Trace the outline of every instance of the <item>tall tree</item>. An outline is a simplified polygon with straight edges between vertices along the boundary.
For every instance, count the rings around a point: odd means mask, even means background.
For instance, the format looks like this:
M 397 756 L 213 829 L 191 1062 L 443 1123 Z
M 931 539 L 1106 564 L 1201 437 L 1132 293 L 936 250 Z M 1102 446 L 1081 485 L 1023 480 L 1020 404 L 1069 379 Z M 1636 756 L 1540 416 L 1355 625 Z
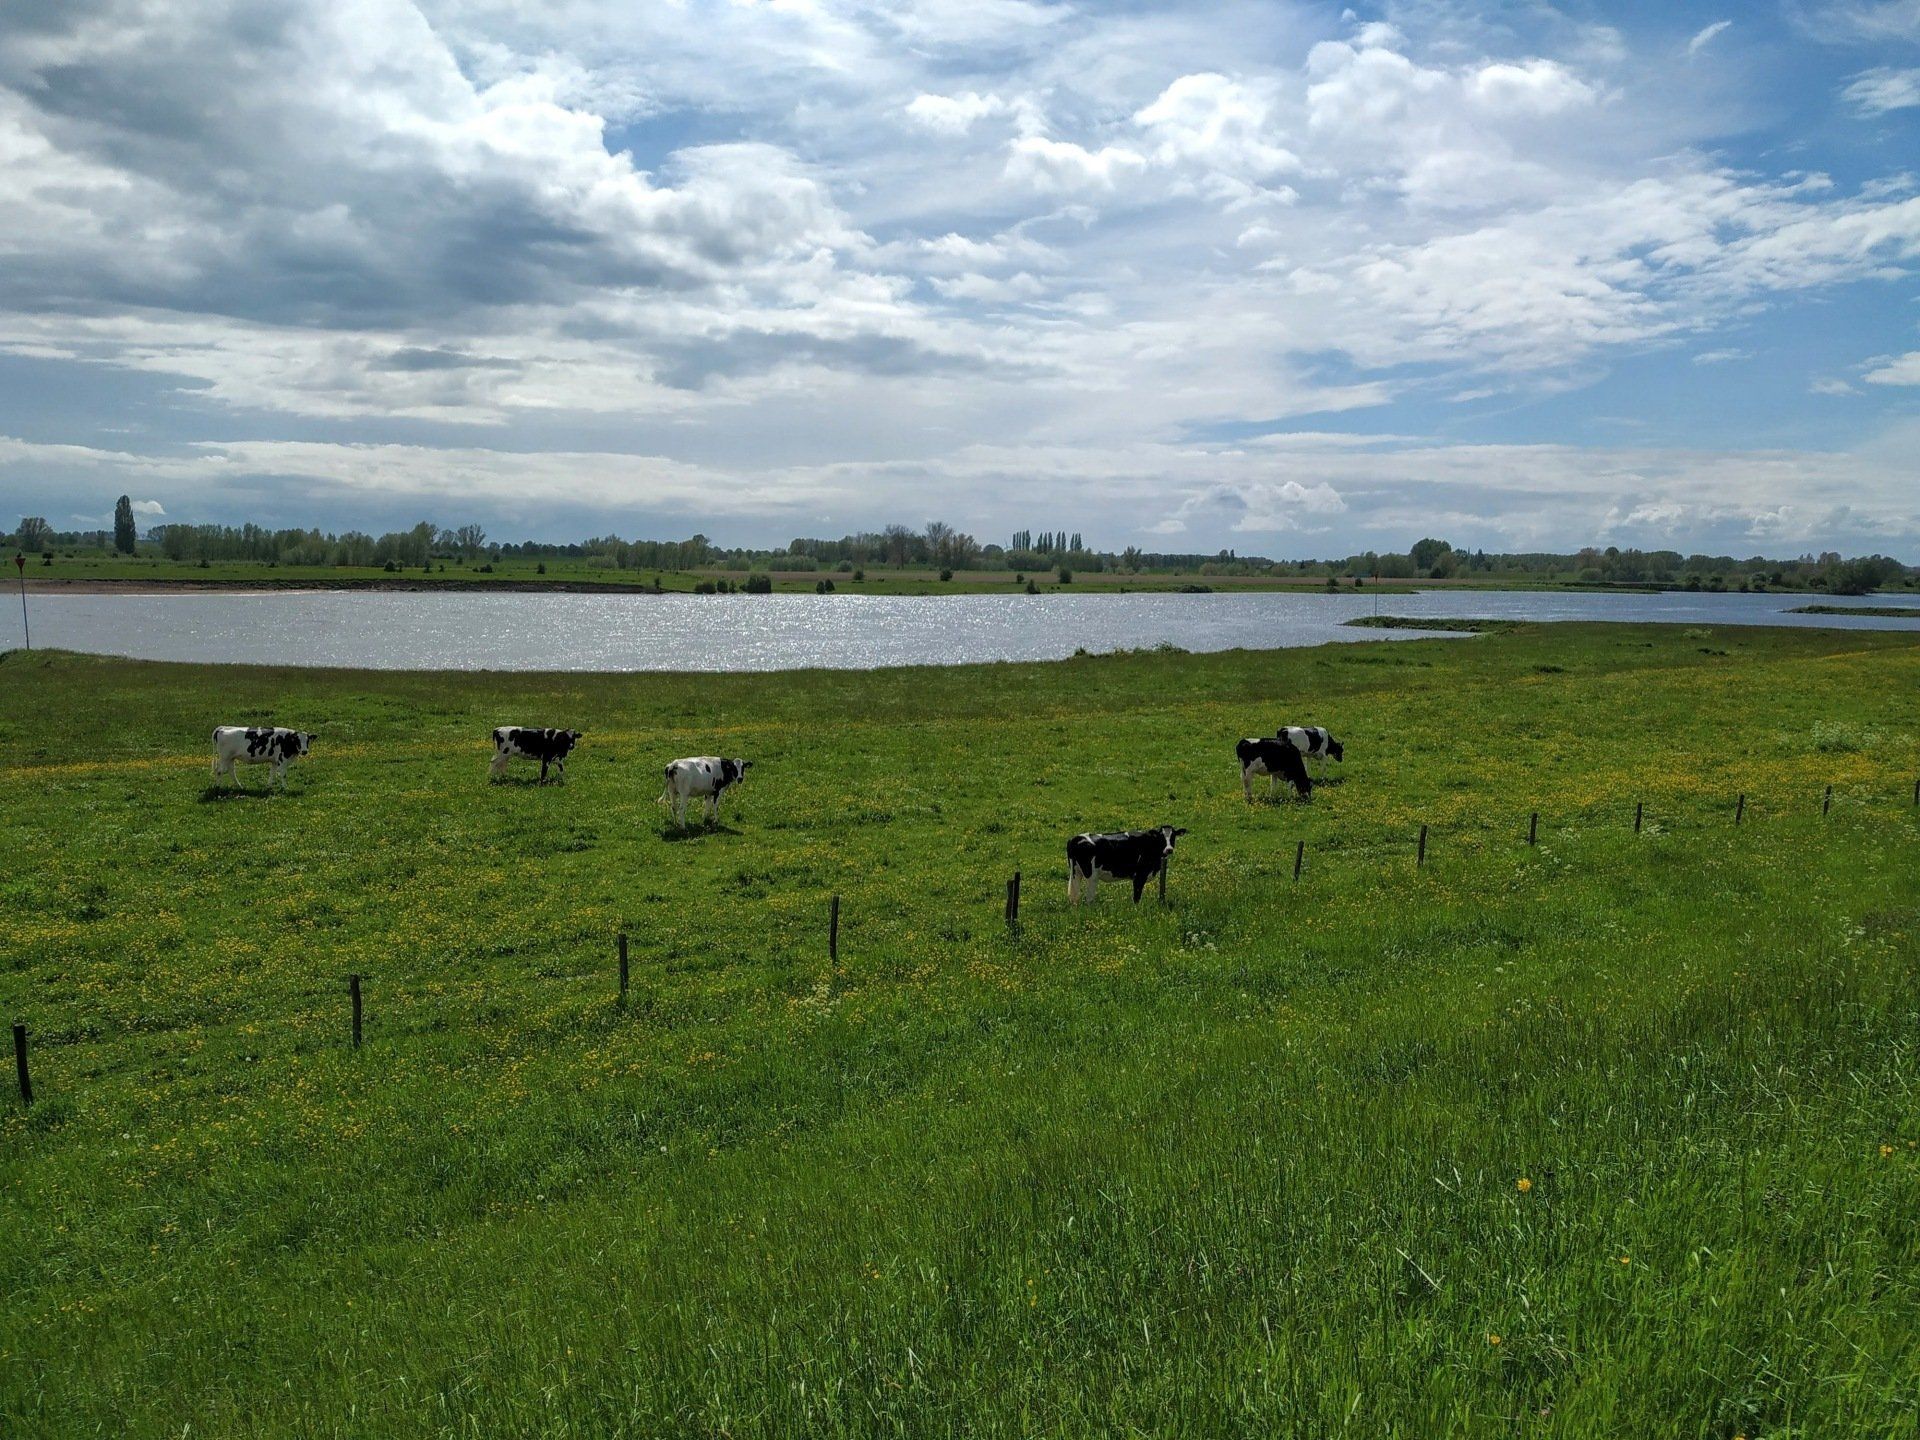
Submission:
M 22 550 L 37 554 L 50 540 L 53 530 L 44 517 L 27 516 L 22 518 L 16 534 L 17 542 Z
M 137 541 L 137 532 L 130 497 L 123 494 L 116 502 L 114 514 L 114 541 L 116 552 L 125 555 L 134 555 Z

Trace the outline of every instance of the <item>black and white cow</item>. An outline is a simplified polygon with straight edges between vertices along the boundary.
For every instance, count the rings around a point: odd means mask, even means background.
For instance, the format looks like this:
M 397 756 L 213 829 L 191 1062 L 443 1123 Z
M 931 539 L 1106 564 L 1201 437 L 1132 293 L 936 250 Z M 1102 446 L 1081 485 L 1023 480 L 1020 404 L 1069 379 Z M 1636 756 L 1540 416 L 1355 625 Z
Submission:
M 720 798 L 728 787 L 741 781 L 752 761 L 717 757 L 692 757 L 675 760 L 664 768 L 666 784 L 658 802 L 672 805 L 676 825 L 684 829 L 686 807 L 691 798 L 704 798 L 706 806 L 706 818 L 709 824 L 717 821 Z
M 1286 740 L 1275 738 L 1252 737 L 1239 740 L 1236 749 L 1242 771 L 1243 787 L 1249 805 L 1253 802 L 1251 782 L 1255 776 L 1264 775 L 1269 778 L 1269 795 L 1273 792 L 1275 778 L 1282 778 L 1292 785 L 1301 800 L 1310 799 L 1313 783 L 1307 772 L 1301 751 Z
M 287 766 L 292 760 L 306 756 L 315 736 L 283 727 L 256 727 L 222 726 L 213 729 L 213 776 L 237 783 L 235 768 L 237 764 L 269 763 L 272 767 L 268 784 L 276 777 L 285 789 Z
M 1099 879 L 1131 881 L 1134 901 L 1137 905 L 1146 884 L 1161 874 L 1174 850 L 1176 838 L 1188 832 L 1183 828 L 1163 826 L 1151 830 L 1101 834 L 1087 833 L 1070 838 L 1066 848 L 1069 870 L 1069 898 L 1074 904 L 1095 899 Z
M 544 727 L 500 726 L 492 731 L 495 753 L 490 766 L 490 777 L 496 781 L 505 774 L 510 760 L 516 758 L 540 762 L 540 782 L 546 782 L 550 766 L 556 770 L 560 779 L 564 780 L 566 758 L 585 732 Z
M 1324 770 L 1324 762 L 1330 759 L 1336 762 L 1344 762 L 1344 746 L 1323 727 L 1282 726 L 1277 730 L 1276 737 L 1293 745 L 1305 758 L 1320 762 L 1320 769 Z

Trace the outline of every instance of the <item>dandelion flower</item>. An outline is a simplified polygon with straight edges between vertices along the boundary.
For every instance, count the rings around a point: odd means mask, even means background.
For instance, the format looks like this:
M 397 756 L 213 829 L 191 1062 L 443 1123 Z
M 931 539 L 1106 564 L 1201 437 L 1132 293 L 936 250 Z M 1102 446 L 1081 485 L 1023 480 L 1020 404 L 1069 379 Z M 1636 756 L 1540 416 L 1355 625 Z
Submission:
M 1892 1145 L 1883 1143 L 1880 1147 L 1880 1153 L 1883 1158 L 1890 1156 L 1894 1153 Z
M 1621 1255 L 1617 1257 L 1618 1263 L 1623 1266 L 1627 1266 L 1631 1264 L 1631 1257 L 1627 1255 Z
M 1526 1193 L 1530 1191 L 1532 1187 L 1532 1183 L 1530 1178 L 1522 1176 L 1516 1182 L 1516 1189 L 1521 1193 Z
M 1489 1333 L 1487 1338 L 1490 1346 L 1497 1347 L 1502 1344 L 1502 1338 L 1499 1334 L 1493 1333 Z

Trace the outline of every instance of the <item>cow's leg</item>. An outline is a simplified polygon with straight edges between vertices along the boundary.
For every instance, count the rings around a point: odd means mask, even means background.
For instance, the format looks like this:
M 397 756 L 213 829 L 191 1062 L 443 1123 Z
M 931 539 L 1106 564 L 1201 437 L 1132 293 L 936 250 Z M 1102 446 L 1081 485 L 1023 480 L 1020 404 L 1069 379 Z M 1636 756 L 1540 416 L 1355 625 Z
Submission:
M 1252 806 L 1253 802 L 1251 787 L 1252 772 L 1250 767 L 1243 766 L 1243 789 L 1247 803 Z
M 1136 874 L 1133 878 L 1133 904 L 1138 904 L 1150 876 L 1142 874 Z
M 1083 878 L 1082 889 L 1084 900 L 1089 903 L 1093 902 L 1097 897 L 1097 888 L 1099 876 L 1099 871 L 1096 864 Z
M 538 783 L 545 784 L 548 778 L 549 766 L 549 761 L 546 757 L 541 759 L 541 768 Z
M 706 806 L 706 822 L 710 827 L 718 824 L 719 793 L 715 792 L 707 797 Z
M 497 749 L 495 755 L 490 763 L 490 778 L 496 781 L 504 777 L 508 767 L 509 759 L 509 753 L 502 749 Z
M 1069 862 L 1068 891 L 1070 903 L 1077 906 L 1080 901 L 1080 883 L 1078 866 L 1070 858 Z

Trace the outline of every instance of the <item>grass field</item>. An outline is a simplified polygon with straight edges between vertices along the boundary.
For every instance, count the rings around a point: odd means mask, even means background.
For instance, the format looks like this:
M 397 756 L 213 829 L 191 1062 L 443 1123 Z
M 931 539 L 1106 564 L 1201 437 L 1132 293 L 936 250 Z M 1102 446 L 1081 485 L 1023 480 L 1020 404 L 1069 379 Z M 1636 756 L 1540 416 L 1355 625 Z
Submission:
M 677 676 L 422 675 L 175 666 L 15 652 L 0 658 L 0 1016 L 31 1027 L 36 1103 L 0 1105 L 0 1436 L 1181 1435 L 1920 1436 L 1920 642 L 1898 633 L 1564 626 L 1404 644 L 852 674 Z M 1093 910 L 1069 911 L 1061 851 L 1071 831 L 1185 824 L 1165 909 L 1106 886 Z M 1309 805 L 1243 803 L 1231 745 L 1285 721 L 1329 724 L 1349 759 Z M 283 796 L 209 789 L 210 727 L 271 720 L 320 733 Z M 673 836 L 654 802 L 665 760 L 694 752 L 754 759 L 718 830 Z M 565 786 L 486 782 L 490 725 L 572 724 L 588 731 Z M 365 976 L 366 1045 L 348 1046 L 347 974 Z M 617 1005 L 612 936 L 632 935 L 633 993 Z M 1027 882 L 1018 936 L 1000 918 L 1012 870 Z M 827 961 L 826 906 L 843 897 L 840 959 Z

